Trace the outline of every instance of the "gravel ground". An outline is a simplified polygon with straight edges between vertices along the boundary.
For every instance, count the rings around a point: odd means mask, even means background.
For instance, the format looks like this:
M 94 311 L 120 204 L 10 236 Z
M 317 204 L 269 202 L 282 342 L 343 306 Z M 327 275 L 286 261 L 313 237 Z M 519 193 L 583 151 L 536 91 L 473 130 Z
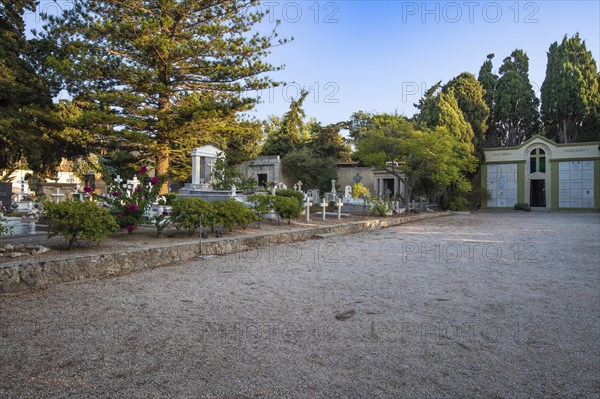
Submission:
M 498 398 L 597 398 L 600 394 L 600 214 L 507 212 L 445 217 L 374 232 L 279 246 L 224 257 L 203 259 L 118 278 L 71 283 L 30 294 L 0 297 L 0 398 L 444 398 L 467 397 Z

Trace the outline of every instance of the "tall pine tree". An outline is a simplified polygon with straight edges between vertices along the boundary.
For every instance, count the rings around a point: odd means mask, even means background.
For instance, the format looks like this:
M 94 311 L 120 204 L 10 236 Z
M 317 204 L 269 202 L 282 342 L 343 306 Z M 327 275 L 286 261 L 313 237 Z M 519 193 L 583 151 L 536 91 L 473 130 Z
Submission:
M 121 141 L 138 140 L 144 144 L 138 147 L 155 160 L 157 172 L 162 175 L 170 171 L 172 152 L 178 150 L 178 143 L 185 142 L 192 136 L 201 136 L 205 133 L 198 128 L 206 125 L 206 100 L 211 108 L 216 102 L 229 110 L 224 113 L 249 110 L 257 100 L 243 95 L 247 91 L 267 88 L 275 84 L 264 73 L 280 69 L 264 61 L 273 45 L 287 41 L 278 39 L 275 30 L 266 36 L 253 31 L 265 14 L 256 11 L 258 1 L 222 0 L 150 0 L 126 2 L 115 0 L 93 1 L 75 0 L 71 8 L 58 18 L 47 16 L 47 39 L 56 43 L 60 50 L 50 62 L 64 78 L 65 88 L 77 99 L 96 105 L 98 111 L 109 115 L 114 126 L 113 132 Z M 191 98 L 199 93 L 208 93 L 208 97 Z M 211 113 L 216 116 L 219 111 L 218 105 Z

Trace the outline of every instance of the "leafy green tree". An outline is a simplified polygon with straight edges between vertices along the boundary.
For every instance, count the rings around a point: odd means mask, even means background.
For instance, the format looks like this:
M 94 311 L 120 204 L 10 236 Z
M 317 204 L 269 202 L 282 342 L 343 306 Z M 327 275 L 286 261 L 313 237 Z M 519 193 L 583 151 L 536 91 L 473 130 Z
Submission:
M 257 156 L 260 151 L 259 142 L 263 139 L 262 124 L 258 121 L 240 117 L 237 113 L 239 109 L 236 104 L 236 100 L 229 101 L 226 97 L 210 93 L 193 93 L 186 98 L 176 115 L 176 124 L 180 125 L 182 134 L 171 144 L 171 164 L 172 176 L 175 180 L 182 181 L 190 180 L 191 174 L 191 168 L 189 157 L 193 148 L 209 144 L 215 145 L 226 152 L 228 164 L 237 164 Z M 144 149 L 135 152 L 143 155 Z
M 539 103 L 528 77 L 529 62 L 527 55 L 521 50 L 517 49 L 510 56 L 505 58 L 503 64 L 499 70 L 501 75 L 497 82 L 494 99 L 494 126 L 500 146 L 514 146 L 518 145 L 540 131 Z
M 28 165 L 36 174 L 49 175 L 55 171 L 63 156 L 78 156 L 86 153 L 90 138 L 80 131 L 67 127 L 67 122 L 76 117 L 78 109 L 64 102 L 54 106 L 52 102 L 53 88 L 43 77 L 39 70 L 39 59 L 44 51 L 35 47 L 33 42 L 25 39 L 23 15 L 26 10 L 34 11 L 38 1 L 30 0 L 1 0 L 0 6 L 0 170 L 13 168 L 22 160 L 27 161 Z
M 470 184 L 464 173 L 471 172 L 476 168 L 477 162 L 468 143 L 460 141 L 444 127 L 433 129 L 416 130 L 412 127 L 405 126 L 402 130 L 390 126 L 380 129 L 373 129 L 358 142 L 358 150 L 361 158 L 370 165 L 377 168 L 384 169 L 395 176 L 403 183 L 405 190 L 404 196 L 408 209 L 413 189 L 418 182 L 428 179 L 434 184 L 444 187 L 453 183 L 459 190 L 469 192 Z
M 467 72 L 463 72 L 445 85 L 443 90 L 447 93 L 452 89 L 458 104 L 458 108 L 461 110 L 465 120 L 469 123 L 474 133 L 473 141 L 476 156 L 483 161 L 483 149 L 485 145 L 488 119 L 490 112 L 489 108 L 485 100 L 485 91 L 481 83 L 477 81 L 474 75 Z
M 302 181 L 305 188 L 318 188 L 322 192 L 326 192 L 330 190 L 331 186 L 331 180 L 338 180 L 337 160 L 331 157 L 325 158 L 317 157 L 308 147 L 303 149 L 291 152 L 282 158 L 282 173 L 286 176 L 293 182 Z
M 314 155 L 321 158 L 333 158 L 339 161 L 345 161 L 350 159 L 351 147 L 341 135 L 341 129 L 347 125 L 344 122 L 340 123 L 323 126 L 319 123 L 313 124 L 311 127 L 311 134 L 310 139 L 307 144 L 308 148 L 311 149 Z
M 420 111 L 415 117 L 416 121 L 428 128 L 444 127 L 459 141 L 465 144 L 473 153 L 474 147 L 473 143 L 474 137 L 474 133 L 472 127 L 466 120 L 459 106 L 452 87 L 447 88 L 446 91 L 437 91 L 441 87 L 439 82 L 430 89 L 419 103 Z
M 486 132 L 485 133 L 485 141 L 484 146 L 488 148 L 495 147 L 496 145 L 496 139 L 497 135 L 495 131 L 494 114 L 495 104 L 494 100 L 498 79 L 499 77 L 493 71 L 493 65 L 492 61 L 494 57 L 494 53 L 488 55 L 486 60 L 481 67 L 478 75 L 478 79 L 484 91 L 483 98 L 489 110 L 489 115 Z
M 274 32 L 264 36 L 253 30 L 265 14 L 256 11 L 257 1 L 224 0 L 211 2 L 200 0 L 150 0 L 125 3 L 119 0 L 88 1 L 75 0 L 69 10 L 59 17 L 46 16 L 47 34 L 40 36 L 57 44 L 59 50 L 49 58 L 49 63 L 64 80 L 64 87 L 77 99 L 85 100 L 96 106 L 98 113 L 107 113 L 117 127 L 112 132 L 122 140 L 145 137 L 146 153 L 155 159 L 157 174 L 164 175 L 170 171 L 172 149 L 192 135 L 196 136 L 204 134 L 197 128 L 205 123 L 205 98 L 195 99 L 199 92 L 215 94 L 214 100 L 230 111 L 245 111 L 252 107 L 257 100 L 240 95 L 249 90 L 263 89 L 275 85 L 264 73 L 280 69 L 264 61 L 278 35 Z M 167 191 L 166 183 L 161 192 Z
M 303 103 L 308 95 L 309 91 L 303 90 L 300 94 L 299 98 L 292 101 L 290 105 L 290 109 L 286 112 L 280 122 L 279 128 L 274 130 L 271 134 L 268 135 L 262 149 L 262 155 L 277 155 L 283 157 L 290 152 L 300 149 L 304 136 L 303 134 L 305 125 L 303 120 L 306 116 L 305 112 L 302 108 Z
M 384 113 L 376 114 L 367 113 L 363 111 L 358 111 L 352 115 L 350 121 L 346 122 L 349 131 L 349 135 L 354 144 L 357 145 L 358 141 L 368 135 L 371 130 L 378 129 L 395 129 L 401 131 L 414 129 L 414 122 L 396 113 L 392 114 Z M 351 154 L 353 160 L 365 162 L 360 157 L 361 153 L 357 151 Z
M 355 144 L 361 138 L 365 136 L 368 131 L 374 127 L 373 115 L 370 113 L 361 110 L 353 113 L 350 120 L 348 122 L 349 137 Z
M 590 132 L 586 131 L 586 127 L 593 127 L 596 131 L 592 133 L 598 134 L 600 111 L 600 100 L 599 77 L 596 63 L 591 52 L 587 50 L 585 42 L 577 34 L 570 38 L 565 35 L 561 43 L 555 42 L 549 47 L 546 76 L 541 88 L 541 108 L 542 118 L 547 136 L 561 143 L 570 143 L 578 141 L 581 137 L 587 140 Z

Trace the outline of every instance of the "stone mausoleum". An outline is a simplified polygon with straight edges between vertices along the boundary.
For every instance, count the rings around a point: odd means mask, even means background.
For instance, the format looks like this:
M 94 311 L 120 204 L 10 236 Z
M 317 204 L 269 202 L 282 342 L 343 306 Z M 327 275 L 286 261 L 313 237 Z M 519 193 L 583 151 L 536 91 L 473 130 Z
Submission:
M 558 144 L 542 136 L 537 135 L 518 146 L 486 149 L 485 154 L 486 161 L 482 167 L 482 185 L 490 191 L 491 195 L 487 202 L 482 204 L 482 208 L 495 209 L 512 209 L 515 203 L 528 203 L 533 209 L 548 210 L 600 210 L 600 142 L 565 144 Z

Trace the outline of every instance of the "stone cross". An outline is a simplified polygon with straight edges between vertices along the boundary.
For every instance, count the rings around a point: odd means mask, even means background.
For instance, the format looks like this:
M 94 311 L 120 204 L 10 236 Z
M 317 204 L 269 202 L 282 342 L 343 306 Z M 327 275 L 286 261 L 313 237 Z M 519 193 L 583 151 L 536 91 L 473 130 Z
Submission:
M 116 185 L 120 185 L 123 181 L 123 179 L 119 176 L 121 175 L 117 175 L 117 177 L 113 180 L 118 184 Z
M 334 198 L 336 195 L 336 190 L 335 186 L 336 184 L 336 180 L 333 180 L 331 181 L 332 185 L 331 193 Z
M 354 182 L 358 184 L 359 183 L 363 180 L 363 177 L 358 173 L 357 172 L 353 179 Z
M 61 193 L 59 188 L 56 188 L 56 193 L 50 195 L 55 198 L 56 202 L 56 204 L 58 204 L 60 200 L 60 197 L 64 197 L 65 195 Z
M 297 185 L 297 191 L 302 191 L 302 187 L 303 183 L 299 180 L 296 185 Z
M 232 184 L 231 187 L 231 197 L 235 197 L 236 195 L 236 188 L 235 184 Z
M 321 204 L 322 209 L 323 207 L 322 218 L 325 222 L 326 218 L 326 208 L 328 205 L 327 199 L 324 196 L 323 201 Z
M 273 196 L 276 195 L 276 186 L 273 186 L 271 190 L 271 193 Z

